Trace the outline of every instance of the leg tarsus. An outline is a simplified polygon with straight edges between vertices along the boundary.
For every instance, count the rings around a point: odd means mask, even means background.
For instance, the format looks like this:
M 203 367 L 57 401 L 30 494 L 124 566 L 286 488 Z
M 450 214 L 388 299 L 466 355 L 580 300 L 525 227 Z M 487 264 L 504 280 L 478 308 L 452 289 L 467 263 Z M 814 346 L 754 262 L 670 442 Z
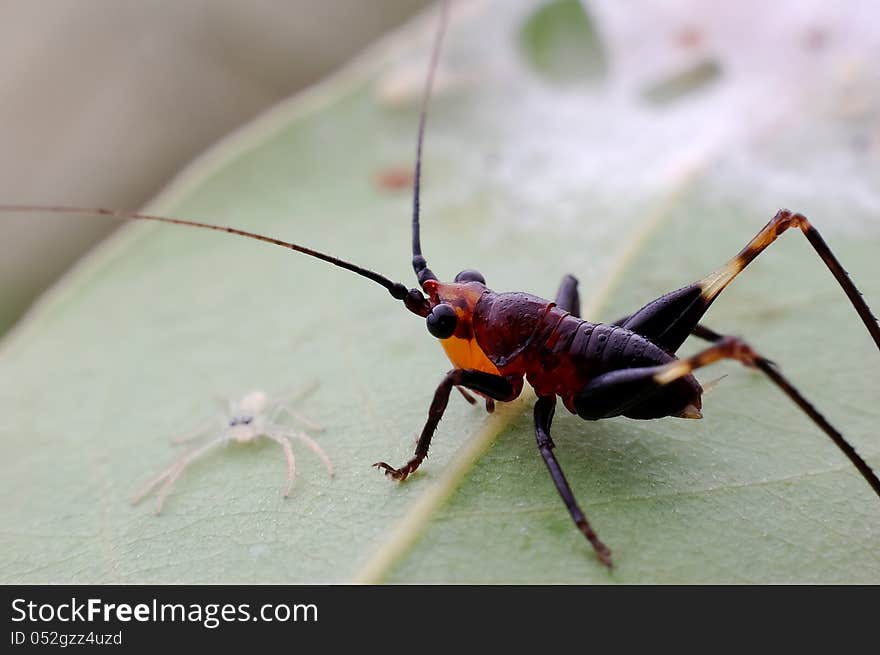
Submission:
M 399 468 L 395 468 L 385 462 L 375 462 L 372 466 L 383 470 L 386 476 L 398 481 L 403 481 L 413 472 L 419 467 L 424 458 L 416 456 L 411 459 L 405 464 Z
M 552 451 L 554 446 L 550 433 L 550 427 L 555 410 L 556 398 L 551 396 L 546 396 L 538 399 L 534 408 L 534 420 L 537 445 L 559 493 L 577 527 L 584 535 L 593 547 L 601 562 L 611 570 L 612 566 L 611 552 L 597 536 L 579 506 L 560 466 Z

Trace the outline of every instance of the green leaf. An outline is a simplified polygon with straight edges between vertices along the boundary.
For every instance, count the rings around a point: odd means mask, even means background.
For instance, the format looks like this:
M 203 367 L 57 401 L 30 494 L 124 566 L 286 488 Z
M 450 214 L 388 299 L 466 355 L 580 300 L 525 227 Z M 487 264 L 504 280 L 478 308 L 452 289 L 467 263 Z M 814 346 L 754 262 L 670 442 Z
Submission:
M 0 580 L 7 582 L 298 582 L 392 581 L 553 582 L 880 582 L 880 504 L 864 481 L 828 439 L 759 375 L 725 363 L 699 372 L 703 382 L 726 376 L 704 399 L 705 420 L 583 422 L 560 409 L 553 427 L 558 457 L 588 517 L 615 554 L 616 569 L 608 573 L 572 525 L 534 447 L 529 393 L 490 417 L 454 397 L 422 469 L 403 484 L 392 484 L 369 465 L 379 459 L 402 464 L 409 456 L 436 384 L 450 364 L 424 326 L 377 286 L 316 261 L 259 243 L 183 228 L 134 224 L 100 248 L 52 291 L 0 349 L 0 494 Z M 755 104 L 752 88 L 723 75 L 716 83 L 657 106 L 644 103 L 638 77 L 608 85 L 551 85 L 523 52 L 522 31 L 543 4 L 524 1 L 461 6 L 450 28 L 426 139 L 423 245 L 432 269 L 444 278 L 476 265 L 496 290 L 522 289 L 551 298 L 562 273 L 577 273 L 588 318 L 610 320 L 713 270 L 744 245 L 782 203 L 808 213 L 876 309 L 880 301 L 876 254 L 880 241 L 872 190 L 877 188 L 876 152 L 851 146 L 868 136 L 877 114 L 840 116 L 783 88 L 775 103 Z M 426 60 L 435 18 L 428 16 L 369 53 L 354 66 L 234 135 L 194 165 L 150 209 L 158 213 L 209 220 L 308 244 L 409 283 L 409 194 L 376 183 L 382 171 L 410 166 L 421 79 L 410 74 Z M 802 236 L 788 234 L 759 258 L 713 306 L 706 323 L 721 331 L 741 334 L 778 363 L 877 469 L 880 465 L 877 352 L 842 293 Z M 216 414 L 215 395 L 239 396 L 253 388 L 279 394 L 313 381 L 321 384 L 297 409 L 326 428 L 315 435 L 337 466 L 332 481 L 309 450 L 295 446 L 299 476 L 290 498 L 281 498 L 286 469 L 280 449 L 270 441 L 231 445 L 199 460 L 179 479 L 160 516 L 128 502 L 140 484 L 175 458 L 170 439 Z

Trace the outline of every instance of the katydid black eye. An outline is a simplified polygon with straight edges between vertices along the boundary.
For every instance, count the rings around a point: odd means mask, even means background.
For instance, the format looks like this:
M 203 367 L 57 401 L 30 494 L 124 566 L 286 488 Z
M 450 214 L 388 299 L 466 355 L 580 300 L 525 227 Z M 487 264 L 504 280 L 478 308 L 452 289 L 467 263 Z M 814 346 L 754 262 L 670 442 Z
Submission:
M 433 308 L 431 312 L 426 318 L 426 322 L 429 333 L 433 336 L 439 339 L 445 339 L 451 337 L 455 331 L 457 323 L 457 316 L 455 311 L 449 304 L 439 304 Z
M 469 282 L 478 282 L 485 285 L 485 279 L 479 271 L 472 269 L 466 269 L 457 274 L 454 280 L 456 283 Z

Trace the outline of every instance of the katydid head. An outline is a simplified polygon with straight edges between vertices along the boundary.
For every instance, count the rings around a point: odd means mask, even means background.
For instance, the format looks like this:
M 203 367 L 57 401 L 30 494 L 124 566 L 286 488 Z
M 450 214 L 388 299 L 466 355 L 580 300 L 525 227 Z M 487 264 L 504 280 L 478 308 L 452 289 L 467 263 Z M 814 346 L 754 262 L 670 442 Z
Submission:
M 431 310 L 426 317 L 427 330 L 435 337 L 442 340 L 454 337 L 468 339 L 472 338 L 472 321 L 479 299 L 488 290 L 481 281 L 470 281 L 447 283 L 442 283 L 436 280 L 425 281 L 424 287 L 428 295 L 427 300 Z
M 482 280 L 482 275 L 477 279 L 461 278 L 461 273 L 453 283 L 443 283 L 436 280 L 426 280 L 423 286 L 428 295 L 426 302 L 431 306 L 425 320 L 430 334 L 439 340 L 450 361 L 458 368 L 481 371 L 492 374 L 498 374 L 497 368 L 490 361 L 477 341 L 474 328 L 475 318 L 478 314 L 477 308 L 480 301 L 489 291 Z
M 465 269 L 456 276 L 453 284 L 443 284 L 435 279 L 425 281 L 422 286 L 428 294 L 427 302 L 430 306 L 430 311 L 426 318 L 427 327 L 430 334 L 439 339 L 447 339 L 458 332 L 469 333 L 469 326 L 478 299 L 485 289 L 485 279 L 477 270 Z M 458 330 L 460 324 L 464 329 Z

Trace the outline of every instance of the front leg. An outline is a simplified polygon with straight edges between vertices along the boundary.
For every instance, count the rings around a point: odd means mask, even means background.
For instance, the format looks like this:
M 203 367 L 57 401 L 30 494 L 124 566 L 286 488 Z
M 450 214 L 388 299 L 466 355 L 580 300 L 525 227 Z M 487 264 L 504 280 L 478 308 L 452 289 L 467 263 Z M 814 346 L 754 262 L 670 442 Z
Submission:
M 434 398 L 429 408 L 427 421 L 418 440 L 414 456 L 403 466 L 396 469 L 384 462 L 376 462 L 374 466 L 384 470 L 386 474 L 396 480 L 404 480 L 411 473 L 416 470 L 427 455 L 432 437 L 445 411 L 452 388 L 458 386 L 477 391 L 495 400 L 508 401 L 515 398 L 521 388 L 521 381 L 517 388 L 507 378 L 480 371 L 467 369 L 455 369 L 447 373 L 435 392 Z

